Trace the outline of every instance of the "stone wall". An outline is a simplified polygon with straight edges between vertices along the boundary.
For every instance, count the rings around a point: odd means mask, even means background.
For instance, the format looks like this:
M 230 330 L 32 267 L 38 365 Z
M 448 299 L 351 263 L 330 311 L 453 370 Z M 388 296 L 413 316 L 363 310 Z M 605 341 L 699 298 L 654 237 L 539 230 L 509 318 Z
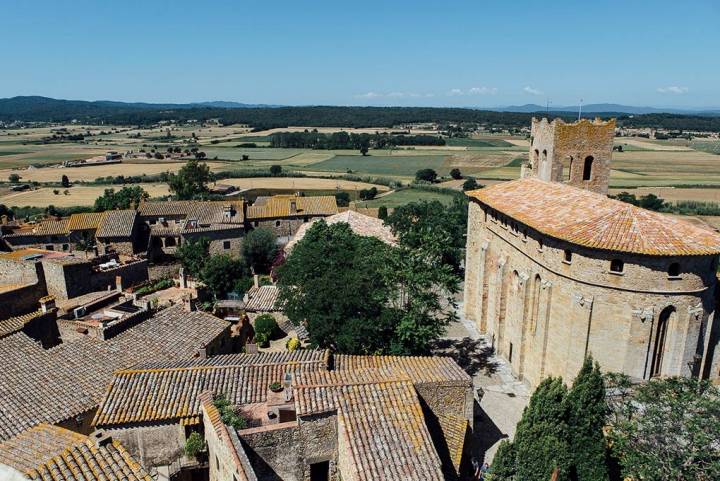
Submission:
M 185 431 L 184 427 L 178 424 L 158 424 L 149 426 L 108 429 L 105 429 L 106 433 L 121 442 L 128 452 L 148 470 L 154 467 L 167 466 L 172 464 L 179 459 L 186 459 L 184 455 Z
M 211 417 L 218 419 L 220 416 L 216 409 L 211 403 L 204 400 L 202 407 L 203 416 L 204 436 L 207 445 L 209 466 L 209 481 L 237 480 L 246 478 L 250 481 L 256 481 L 257 479 L 251 469 L 249 461 L 235 430 L 221 423 L 217 426 L 213 424 Z M 241 470 L 245 475 L 240 475 Z
M 711 256 L 677 257 L 655 257 L 603 252 L 584 248 L 547 237 L 519 223 L 502 218 L 501 214 L 483 210 L 480 203 L 471 200 L 469 210 L 465 290 L 465 316 L 477 323 L 479 329 L 489 335 L 498 353 L 509 360 L 514 373 L 534 385 L 549 375 L 559 375 L 569 380 L 575 376 L 586 355 L 593 355 L 605 371 L 620 371 L 638 379 L 648 379 L 653 373 L 653 360 L 662 357 L 659 375 L 699 375 L 703 361 L 709 363 L 714 347 L 705 348 L 708 328 L 714 321 L 715 259 Z M 668 325 L 664 344 L 658 341 L 658 323 Z M 622 260 L 622 273 L 610 272 L 612 260 Z M 674 262 L 680 266 L 679 276 L 670 275 L 669 268 Z
M 92 269 L 92 261 L 76 260 L 70 262 L 60 262 L 53 260 L 42 261 L 43 269 L 48 293 L 59 299 L 66 299 L 76 297 L 89 292 L 106 290 L 116 288 L 116 276 L 122 277 L 123 286 L 127 287 L 142 283 L 148 280 L 147 260 L 142 259 L 126 263 L 114 268 L 100 271 Z
M 0 259 L 0 285 L 21 285 L 34 284 L 42 279 L 42 268 L 40 264 L 36 262 L 10 259 Z
M 296 422 L 289 422 L 268 426 L 244 430 L 239 433 L 252 467 L 259 481 L 303 481 L 302 462 L 299 428 Z
M 615 124 L 614 119 L 607 122 L 583 120 L 568 124 L 559 119 L 550 122 L 546 119 L 538 120 L 533 118 L 531 130 L 530 162 L 532 175 L 546 181 L 561 182 L 607 195 L 614 138 Z M 584 180 L 585 163 L 590 157 L 589 180 Z
M 271 230 L 276 235 L 279 243 L 283 244 L 287 243 L 298 230 L 302 224 L 309 222 L 316 218 L 323 218 L 326 216 L 309 216 L 305 217 L 292 218 L 255 220 L 250 223 L 255 228 L 263 228 Z
M 0 319 L 25 314 L 38 309 L 38 300 L 47 294 L 41 265 L 35 262 L 17 261 L 4 259 L 0 259 L 0 286 L 5 285 L 14 286 L 14 288 L 0 292 Z

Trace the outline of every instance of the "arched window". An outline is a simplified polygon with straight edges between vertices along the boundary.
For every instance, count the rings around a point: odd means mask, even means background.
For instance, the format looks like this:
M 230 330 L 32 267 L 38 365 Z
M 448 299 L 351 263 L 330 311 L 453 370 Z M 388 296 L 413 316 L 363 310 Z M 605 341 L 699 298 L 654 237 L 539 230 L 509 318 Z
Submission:
M 675 316 L 676 310 L 673 306 L 669 306 L 662 310 L 659 316 L 655 336 L 655 341 L 651 366 L 650 377 L 656 377 L 662 375 L 663 360 L 665 348 L 665 343 L 668 330 L 668 325 Z
M 624 263 L 622 260 L 618 259 L 612 259 L 610 265 L 610 271 L 613 273 L 622 273 L 624 268 Z
M 592 172 L 592 167 L 594 159 L 593 156 L 589 156 L 585 158 L 583 172 L 583 180 L 586 181 L 591 180 Z
M 542 153 L 542 160 L 544 164 L 547 160 L 547 150 L 543 150 Z
M 671 263 L 669 267 L 668 268 L 668 276 L 671 277 L 679 277 L 680 273 L 680 267 L 679 263 Z
M 539 151 L 540 150 L 536 149 L 534 151 L 534 157 L 533 159 L 536 164 L 539 159 Z

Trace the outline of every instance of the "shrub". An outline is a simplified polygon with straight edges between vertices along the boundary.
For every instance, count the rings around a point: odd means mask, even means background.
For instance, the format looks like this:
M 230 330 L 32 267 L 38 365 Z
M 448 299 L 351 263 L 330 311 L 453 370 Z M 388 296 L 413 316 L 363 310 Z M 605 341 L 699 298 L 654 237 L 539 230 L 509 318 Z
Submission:
M 257 333 L 256 331 L 255 338 L 255 342 L 261 347 L 265 348 L 269 346 L 269 335 L 265 333 Z
M 201 452 L 205 450 L 205 442 L 201 435 L 197 432 L 192 432 L 186 440 L 184 450 L 186 456 L 193 458 L 197 456 Z
M 221 416 L 223 423 L 236 429 L 243 429 L 247 427 L 247 420 L 236 412 L 229 401 L 224 394 L 222 394 L 215 397 L 212 404 L 217 408 Z
M 280 165 L 273 165 L 270 167 L 270 171 L 271 175 L 276 176 L 282 173 L 282 166 Z
M 417 171 L 415 177 L 417 181 L 424 181 L 432 183 L 437 179 L 437 173 L 432 169 L 422 169 Z
M 278 327 L 277 323 L 275 319 L 272 315 L 268 314 L 263 314 L 256 318 L 254 328 L 257 335 L 264 334 L 269 339 Z
M 388 212 L 387 207 L 383 205 L 384 206 L 380 206 L 378 210 L 378 218 L 382 220 L 386 220 L 388 217 Z
M 269 388 L 270 390 L 274 392 L 278 392 L 283 389 L 283 387 L 280 382 L 276 382 L 278 381 L 270 383 Z
M 454 168 L 450 171 L 450 175 L 454 180 L 462 179 L 462 175 L 460 170 L 458 168 Z
M 475 190 L 480 188 L 481 187 L 474 178 L 468 178 L 463 184 L 462 189 L 463 187 L 463 191 Z
M 286 346 L 286 348 L 290 353 L 299 349 L 301 345 L 299 339 L 295 338 L 291 338 L 287 341 Z

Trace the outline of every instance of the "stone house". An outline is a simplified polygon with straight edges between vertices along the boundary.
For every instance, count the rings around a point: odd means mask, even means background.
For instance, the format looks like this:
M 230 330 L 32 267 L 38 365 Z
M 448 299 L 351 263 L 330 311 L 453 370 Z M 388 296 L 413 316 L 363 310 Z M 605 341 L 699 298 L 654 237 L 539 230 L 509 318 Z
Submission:
M 719 378 L 720 362 L 717 355 L 718 333 L 716 314 L 717 264 L 720 251 L 720 235 L 676 218 L 653 212 L 606 197 L 613 124 L 583 120 L 574 124 L 534 120 L 530 165 L 524 169 L 525 178 L 466 193 L 470 197 L 465 276 L 465 313 L 491 340 L 497 352 L 507 359 L 514 373 L 534 387 L 546 376 L 574 377 L 586 356 L 592 355 L 605 371 L 623 372 L 638 380 L 674 375 Z
M 98 249 L 101 254 L 105 254 L 113 252 L 119 254 L 132 255 L 141 250 L 140 234 L 141 230 L 136 210 L 127 209 L 125 210 L 116 210 L 104 212 L 95 235 Z
M 146 468 L 175 462 L 183 457 L 182 446 L 192 431 L 202 432 L 207 442 L 210 481 L 231 479 L 262 480 L 353 480 L 368 479 L 401 480 L 437 480 L 456 479 L 469 455 L 466 440 L 473 414 L 472 380 L 452 359 L 439 357 L 367 356 L 334 356 L 322 351 L 297 351 L 292 353 L 238 354 L 117 372 L 95 418 L 95 425 L 121 440 Z M 237 430 L 223 424 L 212 398 L 218 395 L 224 395 L 246 420 L 247 427 Z M 282 386 L 276 392 L 268 388 L 274 381 Z M 170 393 L 183 393 L 182 398 Z
M 105 212 L 92 212 L 90 213 L 76 213 L 71 215 L 68 219 L 67 227 L 69 240 L 76 246 L 79 244 L 84 244 L 87 246 L 94 245 L 96 233 L 103 220 Z
M 258 228 L 266 228 L 272 230 L 278 238 L 278 243 L 285 245 L 304 223 L 308 222 L 315 218 L 331 216 L 338 213 L 338 207 L 334 196 L 315 196 L 305 197 L 297 195 L 278 195 L 270 197 L 258 197 L 253 205 L 247 207 L 247 219 L 251 227 Z
M 35 223 L 21 224 L 10 226 L 3 226 L 2 231 L 2 236 L 5 243 L 13 250 L 28 248 L 36 248 L 68 252 L 73 250 L 73 243 L 69 236 L 68 227 L 68 218 L 63 219 L 45 219 Z

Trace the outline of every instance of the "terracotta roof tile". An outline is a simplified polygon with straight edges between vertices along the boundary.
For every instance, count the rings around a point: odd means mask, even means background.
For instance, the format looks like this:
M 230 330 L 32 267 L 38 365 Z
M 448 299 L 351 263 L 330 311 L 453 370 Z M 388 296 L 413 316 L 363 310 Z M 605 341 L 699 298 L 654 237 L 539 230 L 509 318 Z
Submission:
M 42 310 L 38 310 L 31 313 L 0 320 L 0 339 L 22 330 L 27 323 L 43 315 Z
M 242 224 L 244 221 L 244 201 L 240 200 L 229 200 L 225 201 L 167 201 L 147 202 L 141 203 L 138 208 L 138 212 L 141 216 L 150 217 L 179 217 L 185 219 L 195 219 L 201 224 L 205 225 L 210 224 Z M 225 206 L 232 206 L 232 216 L 226 216 L 225 212 Z
M 245 310 L 251 312 L 259 312 L 278 311 L 282 310 L 278 302 L 279 289 L 273 285 L 266 285 L 268 286 L 252 287 L 246 293 Z
M 265 219 L 291 217 L 314 216 L 327 216 L 337 214 L 338 210 L 336 200 L 334 196 L 313 196 L 305 197 L 290 195 L 277 195 L 272 197 L 256 200 L 255 204 L 248 207 L 247 212 L 248 219 Z M 296 211 L 292 213 L 291 204 L 294 202 L 296 206 Z
M 532 178 L 498 184 L 479 190 L 467 192 L 468 196 L 546 235 L 585 247 L 618 252 L 660 256 L 710 255 L 720 253 L 720 235 L 675 218 L 647 210 L 589 191 L 558 183 L 551 183 Z
M 78 213 L 72 214 L 69 218 L 67 226 L 68 231 L 97 229 L 100 224 L 104 214 L 103 212 L 94 212 L 90 213 Z
M 106 211 L 96 233 L 96 237 L 100 238 L 109 237 L 130 237 L 132 233 L 136 220 L 137 212 L 134 210 L 118 210 Z
M 10 466 L 33 480 L 70 481 L 104 481 L 110 479 L 122 479 L 128 481 L 148 481 L 152 479 L 144 470 L 117 441 L 98 447 L 86 436 L 55 426 L 42 423 L 0 444 L 0 463 Z
M 347 211 L 324 218 L 324 221 L 329 225 L 337 223 L 347 223 L 355 234 L 367 237 L 374 237 L 389 245 L 397 245 L 397 239 L 390 228 L 380 219 L 359 213 L 348 209 Z M 290 252 L 296 243 L 303 239 L 308 229 L 316 222 L 321 219 L 315 219 L 312 221 L 301 225 L 293 237 L 285 247 L 285 252 Z

